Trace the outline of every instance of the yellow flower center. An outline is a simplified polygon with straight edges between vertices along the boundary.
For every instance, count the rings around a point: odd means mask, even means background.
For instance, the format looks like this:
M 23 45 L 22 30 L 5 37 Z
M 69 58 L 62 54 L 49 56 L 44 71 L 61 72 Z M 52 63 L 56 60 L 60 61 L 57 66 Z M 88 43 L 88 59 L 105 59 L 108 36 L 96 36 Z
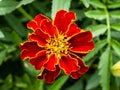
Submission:
M 61 54 L 67 54 L 68 53 L 68 49 L 69 45 L 67 41 L 68 41 L 68 38 L 64 37 L 66 36 L 60 35 L 59 34 L 58 38 L 53 37 L 55 38 L 50 38 L 52 39 L 48 42 L 47 46 L 48 56 L 51 54 L 56 54 L 57 58 L 61 59 L 59 58 L 61 58 Z

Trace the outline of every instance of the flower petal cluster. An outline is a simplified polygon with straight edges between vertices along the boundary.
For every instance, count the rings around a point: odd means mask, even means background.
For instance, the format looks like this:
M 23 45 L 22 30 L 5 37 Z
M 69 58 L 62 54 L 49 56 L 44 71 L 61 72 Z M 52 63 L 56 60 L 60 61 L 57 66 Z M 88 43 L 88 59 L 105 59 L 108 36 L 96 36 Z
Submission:
M 28 35 L 28 41 L 24 42 L 25 43 L 20 44 L 21 54 L 21 59 L 24 60 L 28 58 L 29 58 L 29 62 L 34 66 L 36 70 L 40 70 L 40 74 L 36 77 L 39 79 L 43 79 L 48 83 L 53 83 L 54 79 L 56 79 L 62 70 L 66 73 L 64 74 L 70 75 L 72 78 L 77 79 L 82 75 L 88 71 L 88 66 L 86 66 L 82 58 L 85 55 L 90 51 L 94 49 L 94 44 L 92 38 L 92 33 L 89 31 L 87 31 L 80 29 L 74 21 L 76 20 L 76 16 L 74 12 L 68 12 L 64 10 L 59 10 L 56 14 L 56 15 L 53 21 L 47 17 L 41 14 L 38 14 L 32 21 L 28 22 L 27 26 L 28 28 L 33 30 L 33 32 Z

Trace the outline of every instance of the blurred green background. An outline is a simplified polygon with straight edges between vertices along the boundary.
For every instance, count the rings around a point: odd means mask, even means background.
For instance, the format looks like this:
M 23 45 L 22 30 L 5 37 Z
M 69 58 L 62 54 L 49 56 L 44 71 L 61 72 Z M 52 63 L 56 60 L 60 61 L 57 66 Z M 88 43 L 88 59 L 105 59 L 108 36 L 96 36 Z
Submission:
M 113 69 L 111 72 L 111 67 L 117 62 L 120 60 L 120 0 L 52 0 L 0 0 L 0 90 L 120 90 L 120 78 L 112 75 Z M 39 71 L 37 71 L 32 67 L 34 66 L 29 65 L 28 60 L 24 61 L 23 62 L 20 58 L 20 53 L 19 44 L 24 41 L 27 40 L 27 35 L 30 30 L 28 30 L 26 26 L 27 22 L 34 18 L 38 13 L 41 13 L 49 17 L 54 16 L 55 12 L 59 9 L 68 9 L 72 11 L 76 12 L 77 18 L 75 22 L 79 25 L 78 26 L 86 30 L 90 30 L 92 31 L 95 44 L 95 49 L 86 56 L 84 58 L 85 63 L 90 66 L 90 68 L 88 72 L 84 75 L 79 78 L 81 79 L 75 80 L 73 79 L 68 76 L 64 75 L 63 73 L 56 79 L 54 83 L 50 85 L 46 83 L 42 80 L 37 80 L 36 77 Z M 120 66 L 119 66 L 117 71 L 120 77 Z

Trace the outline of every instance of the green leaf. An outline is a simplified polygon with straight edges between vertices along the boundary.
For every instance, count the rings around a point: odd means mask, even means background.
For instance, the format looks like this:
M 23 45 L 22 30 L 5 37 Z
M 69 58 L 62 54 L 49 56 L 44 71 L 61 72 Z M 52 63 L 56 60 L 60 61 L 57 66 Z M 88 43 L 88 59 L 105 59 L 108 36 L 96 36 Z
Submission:
M 112 38 L 111 44 L 116 53 L 120 56 L 120 43 L 117 41 L 113 39 Z
M 95 44 L 95 49 L 87 54 L 84 58 L 85 62 L 88 61 L 98 53 L 107 43 L 107 40 L 105 38 L 104 40 L 100 40 L 96 43 Z
M 31 84 L 31 80 L 28 74 L 26 72 L 23 76 L 23 80 L 28 84 Z
M 64 75 L 60 77 L 49 87 L 49 90 L 60 90 L 60 89 L 68 79 L 68 76 Z
M 38 75 L 40 71 L 36 70 L 35 69 L 35 68 L 30 65 L 27 60 L 26 61 L 25 60 L 23 64 L 25 69 L 31 76 L 35 76 L 34 77 Z
M 6 55 L 6 50 L 2 50 L 1 52 L 0 50 L 0 66 L 2 64 L 5 59 Z
M 104 10 L 90 10 L 85 13 L 85 14 L 88 18 L 92 18 L 98 20 L 104 20 L 106 18 L 106 14 Z
M 111 28 L 115 30 L 120 31 L 120 23 L 113 23 L 115 24 L 111 24 Z
M 87 9 L 89 6 L 89 0 L 81 0 Z
M 5 37 L 2 31 L 0 29 L 0 38 L 4 38 Z
M 15 43 L 13 44 L 18 46 L 22 41 L 21 37 L 14 31 L 11 33 L 11 38 L 13 43 Z
M 24 26 L 21 24 L 20 20 L 13 15 L 11 14 L 9 14 L 5 16 L 5 18 L 8 23 L 13 29 L 14 30 L 22 37 L 26 36 L 27 34 L 25 30 L 26 30 Z
M 99 80 L 100 82 L 100 79 L 98 75 L 98 72 L 97 71 L 93 74 L 92 75 L 88 81 L 87 83 L 86 90 L 91 90 L 99 85 L 100 84 Z M 97 78 L 97 79 L 96 80 L 96 78 Z
M 98 24 L 100 25 L 92 25 L 87 27 L 86 29 L 87 29 L 92 31 L 93 37 L 100 36 L 98 35 L 104 34 L 107 29 L 107 26 L 103 24 Z
M 20 1 L 17 7 L 17 8 L 23 6 L 21 5 L 26 5 L 31 3 L 35 0 L 23 0 L 21 1 Z
M 18 5 L 18 2 L 14 0 L 1 0 L 0 3 L 0 15 L 4 15 L 9 13 L 15 10 L 17 5 Z
M 54 17 L 57 11 L 61 9 L 63 9 L 69 11 L 71 0 L 52 0 L 52 9 L 51 18 L 54 19 Z
M 111 3 L 109 6 L 108 4 L 108 8 L 112 9 L 119 8 L 120 8 L 120 2 L 113 2 L 115 3 Z
M 64 90 L 75 90 L 73 89 L 78 90 L 84 90 L 83 87 L 83 83 L 82 79 L 79 79 L 76 83 L 75 81 L 75 85 L 74 83 L 71 87 L 70 85 L 67 89 Z
M 0 90 L 10 90 L 11 89 L 13 84 L 12 85 L 13 80 L 12 79 L 12 75 L 10 74 L 5 78 L 4 83 L 4 84 L 0 86 Z
M 73 9 L 70 11 L 74 11 L 76 14 L 77 20 L 80 20 L 81 21 L 84 17 L 85 19 L 84 10 Z
M 19 88 L 27 88 L 27 84 L 24 82 L 23 82 L 21 78 L 17 76 L 15 76 L 15 81 L 16 79 L 15 85 Z
M 102 88 L 102 90 L 110 90 L 110 76 L 111 72 L 110 74 L 111 68 L 111 61 L 112 57 L 110 52 L 108 48 L 105 50 L 105 53 L 104 51 L 100 57 L 100 60 L 98 68 L 99 68 L 100 81 Z
M 110 17 L 118 19 L 120 19 L 120 10 L 115 10 L 110 12 Z
M 35 90 L 44 90 L 44 81 L 42 80 L 36 80 L 35 83 Z
M 107 7 L 101 2 L 99 1 L 101 0 L 89 0 L 89 3 L 94 6 L 100 8 L 105 9 Z
M 117 78 L 113 76 L 112 75 L 111 82 L 111 88 L 109 89 L 114 90 L 119 90 L 118 81 L 117 83 Z

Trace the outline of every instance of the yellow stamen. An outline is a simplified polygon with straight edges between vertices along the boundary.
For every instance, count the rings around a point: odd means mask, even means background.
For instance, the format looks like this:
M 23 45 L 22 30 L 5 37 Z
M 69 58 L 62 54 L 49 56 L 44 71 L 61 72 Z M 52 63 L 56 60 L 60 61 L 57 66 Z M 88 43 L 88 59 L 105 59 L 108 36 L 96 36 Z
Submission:
M 47 47 L 48 48 L 46 48 L 48 52 L 48 56 L 51 54 L 56 54 L 57 58 L 60 59 L 61 58 L 61 54 L 67 54 L 68 52 L 69 45 L 67 41 L 69 40 L 63 35 L 59 35 L 58 38 L 50 38 L 52 39 L 48 42 Z

